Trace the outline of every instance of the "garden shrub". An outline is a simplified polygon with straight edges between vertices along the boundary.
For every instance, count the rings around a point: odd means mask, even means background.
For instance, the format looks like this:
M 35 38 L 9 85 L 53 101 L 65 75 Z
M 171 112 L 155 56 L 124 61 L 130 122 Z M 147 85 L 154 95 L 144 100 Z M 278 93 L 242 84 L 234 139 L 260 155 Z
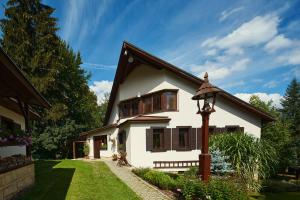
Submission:
M 195 199 L 212 200 L 248 200 L 249 198 L 246 191 L 244 190 L 238 185 L 231 181 L 226 179 L 222 179 L 212 180 L 208 183 L 206 184 L 203 182 L 195 179 L 191 179 L 181 178 L 178 185 L 179 186 L 183 195 L 184 199 L 189 200 Z
M 152 169 L 149 168 L 135 168 L 137 169 L 133 169 L 132 172 L 138 176 L 144 179 L 144 175 Z
M 240 133 L 223 133 L 225 134 L 214 135 L 210 140 L 210 151 L 217 149 L 221 151 L 227 157 L 231 164 L 231 168 L 234 170 L 236 175 L 238 176 L 245 187 L 252 191 L 259 191 L 261 187 L 260 182 L 261 181 L 257 181 L 257 175 L 262 180 L 267 178 L 273 170 L 273 168 L 276 162 L 276 152 L 274 148 L 267 143 L 252 136 L 248 134 Z
M 144 174 L 144 179 L 150 183 L 162 189 L 169 190 L 174 190 L 176 186 L 176 181 L 170 177 L 170 176 L 163 172 L 152 170 L 150 170 Z
M 196 179 L 198 178 L 199 168 L 197 167 L 190 167 L 188 170 L 183 173 L 183 176 L 190 179 Z

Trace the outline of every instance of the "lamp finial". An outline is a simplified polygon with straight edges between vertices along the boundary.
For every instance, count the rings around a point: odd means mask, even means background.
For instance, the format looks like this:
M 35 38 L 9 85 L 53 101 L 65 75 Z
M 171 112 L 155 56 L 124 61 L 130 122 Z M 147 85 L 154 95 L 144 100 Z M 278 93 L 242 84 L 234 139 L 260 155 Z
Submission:
M 208 79 L 208 73 L 206 71 L 204 77 L 204 82 L 208 83 L 209 82 Z

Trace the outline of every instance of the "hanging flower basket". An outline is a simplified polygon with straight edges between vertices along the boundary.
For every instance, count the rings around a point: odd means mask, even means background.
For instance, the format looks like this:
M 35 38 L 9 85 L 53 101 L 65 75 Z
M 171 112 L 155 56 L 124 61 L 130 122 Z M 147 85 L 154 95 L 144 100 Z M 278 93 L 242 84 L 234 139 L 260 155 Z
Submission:
M 24 145 L 28 146 L 32 144 L 32 140 L 30 135 L 26 134 L 23 130 L 20 129 L 12 131 L 10 130 L 6 130 L 0 129 L 0 146 L 5 146 L 20 145 Z

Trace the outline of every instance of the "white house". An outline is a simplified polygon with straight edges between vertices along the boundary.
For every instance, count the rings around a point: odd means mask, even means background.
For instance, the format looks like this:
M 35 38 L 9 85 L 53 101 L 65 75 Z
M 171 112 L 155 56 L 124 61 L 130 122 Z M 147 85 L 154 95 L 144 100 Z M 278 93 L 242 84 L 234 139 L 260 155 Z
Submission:
M 114 81 L 110 96 L 104 127 L 89 131 L 81 134 L 86 136 L 90 149 L 89 158 L 109 157 L 118 152 L 119 148 L 127 151 L 127 159 L 132 166 L 139 167 L 153 167 L 172 168 L 179 167 L 180 163 L 188 164 L 186 161 L 196 161 L 200 153 L 201 137 L 201 133 L 200 128 L 202 124 L 201 116 L 197 114 L 197 106 L 195 101 L 191 100 L 196 91 L 204 81 L 138 48 L 131 44 L 124 42 L 122 48 Z M 217 111 L 210 116 L 210 132 L 219 131 L 231 131 L 240 130 L 259 138 L 261 133 L 261 126 L 263 122 L 273 121 L 272 117 L 234 96 L 223 90 L 218 94 L 215 109 Z

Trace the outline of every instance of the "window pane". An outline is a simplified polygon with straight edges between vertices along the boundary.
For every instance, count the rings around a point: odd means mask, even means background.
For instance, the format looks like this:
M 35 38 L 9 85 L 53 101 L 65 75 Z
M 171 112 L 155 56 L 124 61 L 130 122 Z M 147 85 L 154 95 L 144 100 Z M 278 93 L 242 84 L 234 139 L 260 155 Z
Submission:
M 156 111 L 161 111 L 161 94 L 157 94 L 153 96 L 153 109 L 154 113 Z
M 101 136 L 101 140 L 100 138 L 101 144 L 100 149 L 103 150 L 107 150 L 107 136 L 105 135 L 106 136 Z
M 165 97 L 166 105 L 166 110 L 176 110 L 177 105 L 176 104 L 176 98 L 177 96 L 175 92 L 166 92 L 164 93 Z
M 148 97 L 144 99 L 144 113 L 147 113 L 152 112 L 152 97 Z
M 132 114 L 132 115 L 136 115 L 139 114 L 139 101 L 137 100 L 133 100 L 131 104 Z
M 161 142 L 162 135 L 164 130 L 162 129 L 154 129 L 153 132 L 153 149 L 161 149 L 162 147 L 162 140 Z
M 120 105 L 121 113 L 121 117 L 126 117 L 130 116 L 130 102 L 124 102 Z
M 180 128 L 179 131 L 179 146 L 181 147 L 185 147 L 186 145 L 186 140 L 188 132 L 188 129 L 186 128 Z

